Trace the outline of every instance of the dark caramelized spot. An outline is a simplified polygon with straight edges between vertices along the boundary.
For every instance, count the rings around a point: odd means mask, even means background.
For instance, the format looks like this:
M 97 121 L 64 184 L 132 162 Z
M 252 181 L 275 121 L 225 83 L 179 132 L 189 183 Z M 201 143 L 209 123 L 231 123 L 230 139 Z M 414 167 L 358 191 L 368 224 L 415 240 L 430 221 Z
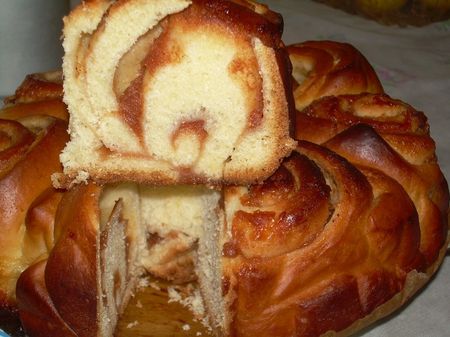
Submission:
M 285 166 L 281 166 L 274 174 L 261 184 L 257 184 L 250 186 L 248 193 L 241 197 L 240 201 L 242 205 L 250 207 L 255 207 L 268 206 L 279 201 L 286 200 L 290 193 L 295 187 L 295 179 Z
M 257 36 L 265 44 L 272 47 L 278 47 L 281 42 L 281 36 L 283 29 L 283 23 L 281 15 L 268 10 L 261 15 L 255 12 L 255 6 L 245 1 L 205 0 L 194 0 L 192 5 L 187 9 L 194 8 L 198 11 L 199 15 L 204 17 L 205 20 L 222 22 L 234 30 L 240 31 L 248 35 Z
M 126 123 L 139 139 L 141 146 L 145 147 L 144 143 L 143 130 L 143 106 L 142 89 L 143 75 L 141 75 L 134 80 L 133 80 L 130 86 L 126 89 L 124 93 L 119 99 L 119 114 L 124 122 Z
M 145 67 L 145 71 L 147 74 L 154 75 L 158 69 L 163 67 L 166 65 L 180 62 L 182 60 L 184 52 L 181 46 L 177 43 L 176 39 L 172 36 L 171 31 L 173 29 L 172 22 L 173 18 L 171 17 L 165 19 L 161 24 L 163 31 L 160 35 L 154 42 L 150 48 L 144 62 Z
M 172 146 L 177 149 L 177 142 L 178 138 L 184 135 L 192 135 L 196 137 L 199 142 L 200 146 L 200 153 L 203 149 L 205 141 L 208 136 L 208 132 L 205 129 L 205 120 L 193 120 L 191 121 L 185 121 L 181 122 L 177 129 L 172 133 L 171 140 Z
M 68 235 L 68 238 L 74 241 L 78 240 L 77 239 L 77 236 L 75 232 L 71 231 L 69 231 L 67 237 Z
M 239 253 L 239 249 L 236 243 L 232 241 L 228 242 L 227 242 L 223 245 L 222 254 L 225 257 L 236 257 Z
M 119 307 L 121 302 L 121 294 L 122 278 L 119 271 L 115 271 L 113 280 L 114 284 L 113 293 L 115 301 L 116 306 Z
M 147 247 L 150 248 L 155 245 L 161 242 L 164 239 L 157 233 L 147 233 Z
M 230 281 L 229 277 L 223 276 L 222 279 L 222 296 L 226 296 L 228 293 L 230 289 Z

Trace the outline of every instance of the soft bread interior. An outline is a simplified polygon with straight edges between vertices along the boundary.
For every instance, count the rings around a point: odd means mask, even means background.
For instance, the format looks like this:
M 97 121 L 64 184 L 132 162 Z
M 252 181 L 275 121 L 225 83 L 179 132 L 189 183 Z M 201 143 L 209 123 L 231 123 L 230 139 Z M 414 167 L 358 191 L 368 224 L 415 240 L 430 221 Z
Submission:
M 277 166 L 281 158 L 289 154 L 296 144 L 289 136 L 288 110 L 282 72 L 273 42 L 268 43 L 247 28 L 231 26 L 218 6 L 209 7 L 201 2 L 172 0 L 143 2 L 121 1 L 111 4 L 103 0 L 102 5 L 86 3 L 82 13 L 71 14 L 66 21 L 64 49 L 65 100 L 68 104 L 71 115 L 70 131 L 71 139 L 61 156 L 66 174 L 72 177 L 84 174 L 84 180 L 89 175 L 96 179 L 114 180 L 116 175 L 123 179 L 134 172 L 133 179 L 148 183 L 162 183 L 204 181 L 252 182 L 267 177 Z M 238 11 L 241 6 L 230 2 L 226 11 Z M 260 21 L 263 16 L 253 13 Z
M 224 218 L 221 206 L 221 192 L 201 186 L 145 187 L 141 187 L 142 226 L 146 233 L 147 241 L 141 255 L 140 262 L 146 270 L 155 276 L 163 278 L 176 283 L 185 283 L 190 281 L 197 280 L 202 296 L 204 308 L 212 320 L 208 323 L 215 328 L 223 327 L 223 309 L 221 296 L 217 296 L 221 293 L 221 257 L 219 232 L 223 225 Z
M 125 295 L 127 276 L 126 241 L 124 240 L 126 228 L 126 220 L 123 219 L 123 203 L 120 199 L 114 206 L 109 219 L 104 225 L 100 236 L 99 267 L 99 272 L 98 285 L 101 290 L 99 293 L 98 306 L 99 329 L 100 335 L 111 336 L 114 328 L 116 326 L 120 311 L 125 301 Z
M 219 193 L 204 187 L 188 186 L 152 187 L 141 186 L 141 199 L 142 225 L 146 233 L 147 242 L 142 252 L 140 261 L 146 270 L 157 276 L 179 283 L 195 280 L 194 266 L 196 255 L 196 250 L 199 238 L 203 236 L 203 225 L 206 220 L 206 213 L 211 204 L 215 204 Z
M 202 226 L 203 234 L 199 239 L 198 245 L 196 265 L 196 273 L 200 290 L 205 308 L 208 314 L 209 324 L 215 331 L 226 331 L 226 316 L 225 304 L 222 297 L 222 244 L 221 231 L 224 226 L 224 217 L 223 210 L 220 206 L 220 200 L 216 199 L 209 203 L 208 207 L 205 208 L 203 224 Z
M 113 334 L 119 316 L 124 309 L 136 285 L 140 271 L 136 261 L 138 255 L 137 246 L 140 235 L 140 214 L 139 199 L 136 185 L 131 184 L 110 185 L 104 188 L 99 202 L 100 212 L 100 231 L 97 244 L 98 249 L 97 270 L 99 276 L 97 280 L 98 297 L 97 307 L 100 336 L 109 336 Z

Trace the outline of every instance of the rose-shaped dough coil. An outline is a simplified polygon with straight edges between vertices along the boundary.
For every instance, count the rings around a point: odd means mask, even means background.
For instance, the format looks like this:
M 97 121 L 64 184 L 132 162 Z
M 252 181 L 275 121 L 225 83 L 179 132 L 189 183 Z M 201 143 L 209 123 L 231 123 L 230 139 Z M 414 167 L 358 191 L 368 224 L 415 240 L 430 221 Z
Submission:
M 294 96 L 296 108 L 300 111 L 317 99 L 326 96 L 337 96 L 343 94 L 357 94 L 366 92 L 373 93 L 384 93 L 381 84 L 375 72 L 364 56 L 355 48 L 349 44 L 330 41 L 308 41 L 306 42 L 290 45 L 287 48 L 293 68 L 294 88 Z
M 17 89 L 14 95 L 4 99 L 5 105 L 1 111 L 1 119 L 16 120 L 23 117 L 40 115 L 49 116 L 64 120 L 68 120 L 68 114 L 66 105 L 61 101 L 62 93 L 62 75 L 61 71 L 55 71 L 53 72 L 39 73 L 27 75 L 25 79 Z
M 317 101 L 297 115 L 297 125 L 298 129 L 297 138 L 311 141 L 329 147 L 355 164 L 376 168 L 398 181 L 409 194 L 417 209 L 421 227 L 421 250 L 427 259 L 428 265 L 432 265 L 437 258 L 440 250 L 447 237 L 448 186 L 436 160 L 435 145 L 429 133 L 429 128 L 425 115 L 399 100 L 392 99 L 386 95 L 360 94 L 362 95 L 346 95 L 335 97 L 327 97 Z M 374 130 L 361 127 L 348 132 L 353 136 L 338 137 L 330 143 L 326 143 L 330 138 L 352 126 L 366 123 Z
M 5 99 L 6 105 L 0 112 L 0 248 L 0 310 L 15 310 L 15 285 L 20 273 L 32 263 L 46 255 L 53 246 L 53 218 L 62 193 L 53 189 L 50 177 L 53 172 L 62 172 L 58 156 L 68 139 L 66 128 L 67 111 L 61 100 L 62 89 L 60 77 L 62 73 L 30 74 L 17 90 L 15 95 Z
M 302 141 L 296 153 L 286 160 L 274 175 L 260 186 L 228 188 L 224 191 L 228 225 L 223 254 L 223 290 L 229 314 L 230 336 L 319 336 L 327 332 L 356 329 L 387 314 L 407 300 L 429 277 L 425 272 L 425 259 L 419 249 L 420 231 L 417 212 L 410 198 L 401 185 L 380 171 L 365 167 L 359 170 L 341 157 L 323 147 Z

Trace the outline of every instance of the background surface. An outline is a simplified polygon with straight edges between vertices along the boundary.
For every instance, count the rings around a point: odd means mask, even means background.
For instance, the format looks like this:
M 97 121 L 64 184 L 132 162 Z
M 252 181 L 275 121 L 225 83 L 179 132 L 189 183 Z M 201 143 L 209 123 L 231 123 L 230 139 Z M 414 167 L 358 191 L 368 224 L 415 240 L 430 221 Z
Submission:
M 12 94 L 25 76 L 30 73 L 57 69 L 61 67 L 61 60 L 63 52 L 60 39 L 62 27 L 62 18 L 69 10 L 69 0 L 0 0 L 0 97 Z

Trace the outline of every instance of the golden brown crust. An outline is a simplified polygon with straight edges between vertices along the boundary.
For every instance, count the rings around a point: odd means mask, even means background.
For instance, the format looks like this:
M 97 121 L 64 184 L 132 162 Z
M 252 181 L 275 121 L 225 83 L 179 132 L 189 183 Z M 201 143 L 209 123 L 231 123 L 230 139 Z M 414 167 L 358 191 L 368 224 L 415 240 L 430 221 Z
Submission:
M 15 300 L 14 290 L 16 281 L 22 270 L 49 251 L 53 243 L 53 218 L 62 193 L 52 189 L 50 174 L 63 170 L 59 161 L 59 154 L 68 139 L 66 122 L 45 113 L 48 103 L 59 99 L 59 108 L 50 104 L 50 110 L 55 109 L 56 115 L 64 116 L 66 110 L 60 100 L 62 84 L 50 81 L 53 75 L 38 74 L 29 76 L 9 101 L 9 106 L 0 111 L 0 229 L 2 233 L 0 237 L 0 295 L 0 306 L 14 306 Z M 36 104 L 40 105 L 40 110 L 34 111 Z M 40 100 L 37 104 L 34 100 Z
M 1 115 L 2 119 L 10 120 L 14 120 L 31 116 L 39 115 L 55 117 L 56 118 L 67 121 L 68 119 L 68 115 L 67 108 L 60 98 L 45 101 L 31 102 L 25 104 L 21 103 L 17 104 L 18 105 L 7 106 L 2 110 Z
M 400 183 L 410 196 L 417 208 L 421 227 L 421 249 L 429 265 L 435 261 L 447 235 L 448 186 L 436 160 L 434 143 L 429 134 L 429 127 L 425 115 L 402 102 L 383 95 L 360 94 L 335 97 L 327 97 L 317 101 L 297 115 L 297 137 L 324 145 L 357 165 L 372 167 L 383 172 Z
M 416 135 L 426 139 L 430 139 L 427 119 L 423 112 L 417 111 L 409 105 L 399 100 L 393 99 L 384 94 L 358 94 L 354 95 L 346 95 L 327 97 L 322 98 L 316 101 L 300 112 L 296 114 L 296 138 L 309 140 L 320 144 L 331 138 L 338 133 L 353 125 L 360 124 L 367 124 L 374 128 L 377 132 L 383 135 L 389 135 L 393 134 L 397 136 L 406 135 Z M 429 144 L 425 149 L 434 152 L 433 144 Z M 414 146 L 413 149 L 421 150 L 421 146 Z M 404 149 L 409 149 L 406 145 Z
M 61 98 L 63 93 L 62 90 L 62 71 L 53 71 L 55 72 L 37 73 L 27 75 L 24 80 L 18 88 L 13 96 L 6 97 L 4 102 L 8 105 L 23 103 L 28 103 L 42 101 L 46 101 Z
M 63 321 L 80 337 L 96 336 L 97 330 L 97 302 L 98 298 L 97 289 L 96 247 L 99 228 L 99 211 L 98 200 L 101 188 L 92 184 L 87 185 L 80 185 L 70 191 L 66 192 L 59 206 L 55 226 L 55 245 L 49 256 L 45 270 L 45 282 L 50 298 Z M 82 209 L 74 205 L 83 205 Z
M 85 337 L 97 335 L 97 278 L 96 260 L 99 225 L 99 208 L 98 204 L 101 188 L 92 184 L 79 186 L 65 193 L 59 205 L 55 221 L 55 244 L 48 258 L 41 261 L 27 268 L 21 275 L 17 284 L 17 296 L 19 312 L 22 323 L 26 331 L 30 336 L 69 337 Z
M 390 176 L 400 183 L 413 201 L 418 212 L 421 229 L 421 243 L 420 248 L 427 261 L 427 266 L 432 265 L 438 257 L 439 253 L 447 238 L 447 221 L 446 211 L 448 207 L 448 193 L 447 184 L 437 164 L 430 162 L 425 162 L 421 165 L 411 165 L 400 156 L 372 130 L 363 126 L 358 126 L 348 130 L 326 143 L 327 147 L 344 156 L 353 163 L 363 166 L 369 166 L 381 171 Z
M 399 292 L 389 300 L 376 308 L 373 312 L 361 319 L 357 320 L 348 327 L 340 331 L 329 331 L 319 337 L 345 337 L 350 336 L 392 313 L 410 300 L 413 295 L 430 280 L 429 276 L 427 274 L 418 272 L 414 270 L 408 274 L 402 291 Z
M 301 158 L 293 154 L 272 177 L 259 186 L 253 186 L 247 191 L 241 188 L 227 188 L 225 202 L 239 199 L 238 211 L 232 215 L 229 241 L 224 246 L 225 265 L 224 293 L 230 304 L 231 336 L 320 336 L 348 336 L 397 309 L 427 282 L 440 265 L 445 254 L 448 231 L 448 187 L 436 161 L 435 148 L 425 116 L 408 105 L 381 94 L 338 95 L 368 91 L 382 92 L 378 79 L 366 80 L 376 75 L 364 59 L 337 70 L 333 73 L 329 57 L 317 51 L 311 51 L 313 70 L 299 90 L 299 107 L 304 100 L 316 101 L 296 115 L 296 138 L 322 144 L 334 153 L 303 141 L 299 143 L 298 151 L 314 161 L 326 179 L 312 179 L 314 170 L 293 164 Z M 334 240 L 332 227 L 349 225 L 338 240 Z M 326 233 L 326 246 L 320 246 L 322 231 Z M 357 79 L 353 87 L 344 84 L 353 77 Z M 314 185 L 315 196 L 307 192 L 310 184 Z M 317 43 L 316 49 L 326 49 L 326 43 Z M 295 201 L 292 205 L 288 200 L 295 195 Z M 348 160 L 338 159 L 337 153 Z M 342 84 L 333 88 L 332 82 Z M 328 248 L 332 255 L 326 258 Z M 297 212 L 293 206 L 298 202 Z M 363 229 L 359 235 L 357 227 Z
M 370 314 L 373 310 L 403 290 L 407 274 L 413 270 L 425 271 L 424 257 L 419 249 L 420 235 L 418 217 L 414 205 L 399 183 L 377 170 L 366 168 L 358 169 L 341 157 L 323 147 L 306 142 L 301 142 L 298 149 L 299 154 L 291 155 L 273 177 L 260 186 L 251 187 L 248 193 L 229 190 L 225 200 L 239 197 L 242 211 L 236 212 L 232 219 L 231 238 L 228 244 L 233 248 L 224 263 L 228 292 L 226 296 L 233 298 L 231 306 L 231 336 L 293 336 L 318 336 L 330 330 L 339 331 Z M 297 205 L 296 201 L 304 199 L 307 206 Z
M 287 47 L 288 52 L 293 66 L 294 92 L 295 105 L 298 110 L 301 110 L 310 104 L 315 100 L 327 96 L 336 96 L 344 94 L 357 94 L 366 92 L 371 93 L 383 93 L 383 89 L 379 80 L 375 72 L 364 56 L 355 48 L 349 44 L 330 41 L 308 41 L 302 43 L 291 45 Z
M 76 337 L 76 334 L 71 330 L 60 316 L 49 296 L 45 282 L 45 269 L 47 261 L 43 260 L 26 269 L 21 275 L 17 282 L 17 290 L 16 294 L 18 302 L 18 307 L 22 323 L 26 333 L 31 336 L 36 337 L 49 337 L 53 336 L 66 337 Z
M 0 149 L 2 150 L 0 154 L 0 169 L 3 174 L 2 175 L 9 171 L 20 159 L 22 159 L 28 149 L 35 140 L 34 134 L 20 123 L 14 121 L 0 120 Z
M 68 115 L 67 108 L 62 101 L 63 92 L 62 85 L 62 71 L 54 71 L 56 72 L 38 73 L 27 75 L 24 80 L 13 95 L 4 99 L 5 104 L 0 113 L 0 118 L 8 120 L 19 120 L 26 117 L 33 116 L 49 116 L 64 120 L 68 120 Z
M 246 33 L 250 36 L 256 36 L 268 46 L 272 48 L 278 48 L 281 42 L 281 36 L 283 28 L 283 20 L 280 14 L 272 11 L 265 5 L 254 3 L 253 1 L 241 0 L 193 0 L 193 3 L 203 8 L 204 15 L 222 21 L 227 25 L 230 25 L 231 29 L 237 29 Z

